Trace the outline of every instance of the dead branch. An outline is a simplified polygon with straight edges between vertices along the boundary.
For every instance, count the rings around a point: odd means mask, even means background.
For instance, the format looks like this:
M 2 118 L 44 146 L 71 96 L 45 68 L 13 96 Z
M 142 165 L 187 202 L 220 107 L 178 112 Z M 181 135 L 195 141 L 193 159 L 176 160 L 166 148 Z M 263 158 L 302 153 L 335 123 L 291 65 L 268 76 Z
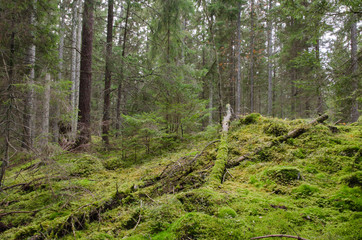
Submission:
M 315 125 L 319 123 L 321 123 L 328 119 L 328 115 L 323 115 L 319 117 L 308 123 L 308 124 L 309 125 L 300 127 L 289 132 L 285 135 L 278 138 L 273 141 L 267 143 L 267 144 L 256 149 L 252 152 L 250 152 L 236 159 L 231 160 L 227 163 L 226 167 L 229 168 L 235 167 L 239 165 L 242 162 L 248 159 L 249 159 L 250 156 L 255 155 L 268 148 L 278 145 L 283 142 L 287 141 L 289 139 L 298 137 L 304 133 L 310 128 Z
M 28 213 L 35 213 L 39 211 L 40 210 L 35 210 L 33 211 L 15 211 L 3 213 L 0 213 L 0 219 L 5 216 L 13 214 Z
M 287 235 L 281 234 L 275 234 L 271 235 L 267 235 L 258 237 L 254 237 L 250 239 L 261 239 L 266 238 L 279 237 L 292 238 L 300 240 L 307 240 L 309 239 L 302 238 L 298 236 Z

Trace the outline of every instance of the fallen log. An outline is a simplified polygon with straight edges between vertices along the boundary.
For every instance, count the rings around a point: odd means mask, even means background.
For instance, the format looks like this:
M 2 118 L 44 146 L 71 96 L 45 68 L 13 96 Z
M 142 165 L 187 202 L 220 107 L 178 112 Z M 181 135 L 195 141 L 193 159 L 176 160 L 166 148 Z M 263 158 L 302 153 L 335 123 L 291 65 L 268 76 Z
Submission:
M 231 160 L 227 162 L 226 167 L 229 168 L 235 167 L 239 165 L 242 162 L 248 159 L 249 159 L 250 156 L 255 155 L 266 149 L 280 144 L 292 138 L 296 138 L 303 134 L 304 133 L 313 126 L 319 123 L 323 123 L 324 121 L 328 119 L 328 115 L 323 115 L 319 117 L 310 122 L 305 126 L 300 127 L 289 132 L 285 135 L 277 138 L 263 146 L 256 149 L 252 152 L 250 152 L 236 159 Z
M 228 154 L 227 138 L 227 134 L 229 126 L 229 122 L 231 117 L 231 109 L 229 104 L 227 104 L 227 113 L 223 120 L 223 126 L 220 143 L 219 146 L 217 155 L 216 160 L 211 172 L 207 185 L 211 187 L 215 187 L 222 183 L 222 179 L 223 181 L 223 176 L 227 162 Z

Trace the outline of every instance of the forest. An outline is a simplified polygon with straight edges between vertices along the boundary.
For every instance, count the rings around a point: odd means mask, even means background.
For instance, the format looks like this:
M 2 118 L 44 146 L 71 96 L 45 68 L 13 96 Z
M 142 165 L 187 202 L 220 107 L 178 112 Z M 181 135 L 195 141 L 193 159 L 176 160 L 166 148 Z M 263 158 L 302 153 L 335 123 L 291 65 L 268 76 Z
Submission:
M 358 0 L 0 0 L 0 239 L 260 239 L 264 238 L 295 239 L 360 239 L 362 215 L 362 120 L 360 116 L 362 101 L 361 52 L 362 3 Z

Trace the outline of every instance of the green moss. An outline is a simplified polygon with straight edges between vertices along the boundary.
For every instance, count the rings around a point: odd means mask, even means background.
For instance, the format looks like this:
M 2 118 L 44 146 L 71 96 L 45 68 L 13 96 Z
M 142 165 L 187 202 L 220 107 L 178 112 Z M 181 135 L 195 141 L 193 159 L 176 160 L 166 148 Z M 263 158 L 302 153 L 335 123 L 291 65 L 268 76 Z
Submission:
M 103 163 L 103 164 L 105 168 L 105 169 L 110 170 L 115 170 L 122 167 L 123 165 L 122 160 L 118 157 L 113 157 L 106 159 Z
M 184 210 L 190 212 L 196 211 L 211 214 L 217 214 L 219 206 L 227 201 L 227 198 L 223 195 L 216 192 L 212 190 L 208 189 L 201 188 L 184 193 L 180 193 L 177 197 L 177 198 L 183 205 Z
M 87 176 L 89 175 L 97 172 L 104 169 L 104 168 L 100 160 L 97 158 L 93 156 L 86 154 L 85 154 L 75 161 L 73 166 L 71 170 L 71 175 L 76 176 Z
M 252 113 L 240 119 L 240 123 L 246 125 L 253 124 L 257 122 L 257 120 L 262 116 L 258 113 Z
M 172 225 L 167 231 L 156 236 L 151 239 L 240 239 L 243 234 L 243 229 L 244 225 L 242 223 L 227 219 L 221 219 L 201 213 L 192 212 L 186 214 L 174 223 Z
M 357 171 L 359 172 L 356 172 L 346 175 L 342 177 L 341 177 L 340 181 L 345 184 L 349 186 L 349 187 L 353 187 L 357 186 L 362 187 L 362 171 Z
M 216 160 L 211 172 L 209 179 L 208 185 L 212 187 L 215 187 L 221 184 L 222 178 L 225 170 L 225 166 L 227 162 L 228 154 L 227 138 L 226 134 L 222 136 L 219 146 L 217 155 Z
M 362 197 L 361 199 L 362 193 L 362 189 L 358 187 L 351 188 L 346 186 L 343 186 L 337 193 L 336 195 L 331 198 L 331 204 L 342 211 L 344 210 L 361 211 L 362 211 Z
M 219 209 L 218 216 L 220 218 L 234 218 L 238 215 L 237 214 L 234 209 L 233 209 L 229 207 L 225 206 L 226 207 L 222 207 Z
M 290 184 L 294 181 L 302 179 L 301 178 L 301 174 L 299 170 L 297 168 L 293 167 L 273 167 L 275 168 L 268 169 L 265 173 L 266 176 L 272 179 L 281 184 L 285 184 L 286 185 Z
M 267 135 L 268 134 L 278 137 L 286 134 L 287 132 L 288 134 L 288 127 L 283 124 L 277 122 L 273 122 L 265 126 L 264 127 L 264 131 Z
M 318 187 L 307 184 L 303 184 L 299 186 L 298 187 L 293 189 L 292 193 L 297 197 L 295 198 L 302 198 L 306 197 L 311 196 L 314 194 L 319 192 L 320 191 Z

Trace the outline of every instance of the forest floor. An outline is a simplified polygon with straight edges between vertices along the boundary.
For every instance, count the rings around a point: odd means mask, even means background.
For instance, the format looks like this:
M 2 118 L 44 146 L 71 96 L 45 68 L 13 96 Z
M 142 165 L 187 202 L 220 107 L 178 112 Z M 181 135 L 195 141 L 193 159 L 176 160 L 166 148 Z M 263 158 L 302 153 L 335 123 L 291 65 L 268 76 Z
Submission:
M 292 130 L 308 126 L 308 120 L 282 120 L 253 114 L 231 123 L 229 131 L 221 141 L 217 128 L 209 128 L 204 132 L 176 140 L 175 144 L 168 145 L 162 153 L 152 156 L 144 150 L 130 151 L 127 158 L 118 148 L 115 141 L 113 150 L 104 151 L 101 142 L 96 139 L 88 152 L 75 153 L 61 152 L 48 157 L 34 158 L 25 154 L 17 154 L 6 174 L 5 185 L 0 194 L 0 239 L 249 239 L 265 235 L 282 234 L 308 239 L 362 239 L 362 149 L 362 126 L 360 122 L 348 125 L 329 126 L 326 122 L 308 128 L 299 136 L 272 144 Z M 227 159 L 226 170 L 222 168 L 218 184 L 210 184 L 210 173 L 215 171 L 215 161 L 222 155 L 221 150 Z M 246 156 L 238 162 L 241 156 Z

